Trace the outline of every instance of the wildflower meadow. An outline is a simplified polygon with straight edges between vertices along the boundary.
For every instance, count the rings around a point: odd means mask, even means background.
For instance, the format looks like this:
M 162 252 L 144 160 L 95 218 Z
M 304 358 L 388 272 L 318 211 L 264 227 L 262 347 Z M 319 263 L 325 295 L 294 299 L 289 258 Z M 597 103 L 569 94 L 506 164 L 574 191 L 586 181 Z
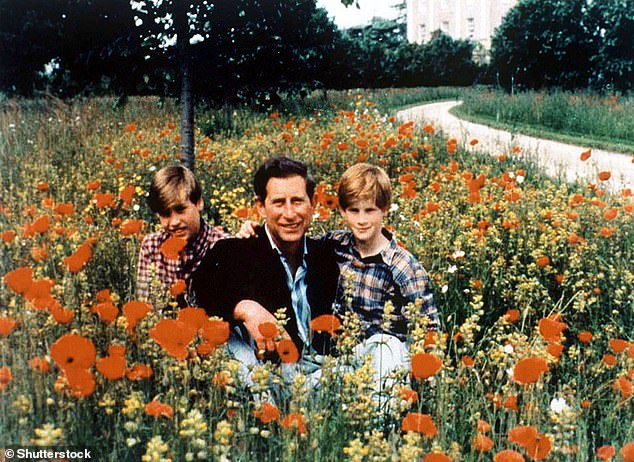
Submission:
M 234 234 L 245 219 L 256 219 L 250 182 L 256 168 L 270 155 L 284 155 L 306 161 L 319 186 L 312 235 L 344 226 L 337 209 L 336 183 L 344 169 L 359 161 L 381 165 L 391 176 L 396 197 L 387 221 L 401 245 L 413 253 L 429 272 L 442 323 L 441 331 L 429 331 L 415 304 L 408 307 L 411 371 L 394 374 L 380 394 L 373 391 L 370 363 L 353 365 L 351 351 L 360 336 L 358 320 L 350 312 L 314 330 L 329 330 L 339 355 L 327 358 L 317 387 L 301 373 L 286 381 L 283 369 L 294 367 L 292 354 L 281 364 L 268 362 L 252 371 L 253 386 L 248 390 L 224 348 L 229 326 L 196 307 L 178 309 L 175 299 L 183 288 L 178 282 L 168 291 L 154 290 L 152 304 L 135 300 L 135 269 L 141 238 L 159 226 L 146 204 L 146 192 L 155 171 L 179 159 L 178 113 L 175 101 L 138 97 L 117 108 L 109 98 L 78 99 L 68 103 L 53 99 L 3 101 L 0 122 L 0 445 L 91 447 L 96 461 L 495 461 L 634 461 L 634 200 L 631 189 L 608 193 L 612 172 L 598 172 L 594 184 L 560 184 L 541 176 L 518 145 L 489 157 L 473 152 L 478 139 L 464 145 L 432 125 L 395 119 L 373 96 L 359 91 L 330 95 L 331 103 L 266 113 L 235 111 L 232 129 L 211 135 L 214 113 L 200 113 L 196 142 L 196 173 L 203 185 L 206 217 Z M 280 326 L 264 326 L 275 339 Z M 581 163 L 592 153 L 579 151 Z

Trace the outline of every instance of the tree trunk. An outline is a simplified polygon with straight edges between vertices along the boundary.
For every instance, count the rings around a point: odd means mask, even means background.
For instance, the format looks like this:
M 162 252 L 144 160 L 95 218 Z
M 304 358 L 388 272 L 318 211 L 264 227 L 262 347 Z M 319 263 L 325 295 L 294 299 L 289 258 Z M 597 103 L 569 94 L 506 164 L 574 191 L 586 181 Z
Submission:
M 175 22 L 177 34 L 177 42 L 178 52 L 181 62 L 181 87 L 180 98 L 181 120 L 181 159 L 183 164 L 193 171 L 194 169 L 195 152 L 194 129 L 195 118 L 191 48 L 189 41 L 187 8 L 184 8 L 175 14 Z

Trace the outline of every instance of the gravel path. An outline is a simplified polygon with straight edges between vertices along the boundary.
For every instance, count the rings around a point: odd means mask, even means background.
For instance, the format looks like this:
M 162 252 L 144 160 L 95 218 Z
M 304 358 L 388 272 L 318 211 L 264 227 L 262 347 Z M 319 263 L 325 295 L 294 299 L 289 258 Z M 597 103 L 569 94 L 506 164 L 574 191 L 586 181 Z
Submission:
M 570 181 L 577 179 L 585 183 L 598 183 L 597 173 L 601 171 L 610 171 L 613 176 L 606 182 L 602 182 L 602 186 L 613 191 L 618 191 L 625 187 L 634 188 L 634 169 L 633 156 L 596 149 L 592 149 L 590 158 L 585 161 L 580 161 L 580 154 L 588 148 L 511 133 L 462 120 L 449 113 L 450 109 L 460 104 L 462 101 L 449 101 L 418 106 L 399 111 L 396 116 L 401 120 L 408 121 L 412 120 L 418 124 L 431 123 L 437 130 L 441 130 L 448 136 L 456 138 L 459 142 L 471 149 L 488 153 L 496 156 L 503 154 L 510 156 L 523 156 L 532 160 L 549 176 Z M 515 145 L 521 148 L 520 154 L 511 154 L 512 149 Z M 478 139 L 478 144 L 472 147 L 468 144 L 473 139 Z

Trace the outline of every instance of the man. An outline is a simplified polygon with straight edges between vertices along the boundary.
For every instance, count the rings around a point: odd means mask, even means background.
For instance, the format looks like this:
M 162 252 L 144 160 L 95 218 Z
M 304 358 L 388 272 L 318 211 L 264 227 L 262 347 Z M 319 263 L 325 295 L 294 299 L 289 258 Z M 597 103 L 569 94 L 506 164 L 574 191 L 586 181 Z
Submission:
M 141 245 L 137 270 L 137 296 L 139 300 L 151 302 L 158 294 L 151 294 L 151 283 L 154 278 L 159 281 L 165 292 L 179 279 L 189 286 L 192 275 L 201 263 L 202 259 L 216 241 L 230 236 L 218 228 L 213 228 L 201 218 L 203 206 L 202 191 L 199 183 L 192 172 L 184 166 L 175 165 L 162 168 L 154 176 L 149 192 L 148 202 L 151 209 L 158 217 L 162 230 L 146 236 Z M 183 238 L 187 243 L 177 259 L 167 258 L 161 251 L 161 246 L 171 237 Z M 179 297 L 180 306 L 189 304 L 184 291 Z
M 258 327 L 265 322 L 275 322 L 274 312 L 286 307 L 285 334 L 292 340 L 300 354 L 310 352 L 325 353 L 327 347 L 323 337 L 311 335 L 310 320 L 322 314 L 332 313 L 332 305 L 336 295 L 339 272 L 334 253 L 330 244 L 307 238 L 305 234 L 311 223 L 316 201 L 314 195 L 315 183 L 308 175 L 306 165 L 297 161 L 281 157 L 268 159 L 257 171 L 254 179 L 255 201 L 258 212 L 265 222 L 254 239 L 230 239 L 218 242 L 206 255 L 195 274 L 192 285 L 197 305 L 203 307 L 209 315 L 221 316 L 240 329 L 241 335 L 236 329 L 229 343 L 229 351 L 243 363 L 253 363 L 256 357 L 252 354 L 255 349 L 259 356 L 264 352 L 275 352 L 275 345 L 272 339 L 263 336 Z

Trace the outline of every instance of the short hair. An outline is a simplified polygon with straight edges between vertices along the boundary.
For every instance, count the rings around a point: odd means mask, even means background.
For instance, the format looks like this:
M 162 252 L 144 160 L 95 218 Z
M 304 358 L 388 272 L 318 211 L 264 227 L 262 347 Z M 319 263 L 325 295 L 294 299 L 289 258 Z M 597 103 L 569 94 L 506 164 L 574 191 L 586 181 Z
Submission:
M 309 176 L 307 167 L 303 162 L 297 161 L 283 156 L 281 157 L 272 157 L 266 160 L 264 164 L 257 170 L 253 182 L 254 191 L 258 200 L 264 202 L 266 198 L 266 187 L 270 178 L 287 178 L 293 176 L 301 176 L 305 181 L 307 194 L 311 200 L 315 192 L 316 182 Z
M 160 215 L 167 215 L 173 207 L 187 200 L 197 205 L 202 196 L 202 189 L 198 181 L 191 170 L 181 165 L 171 165 L 163 168 L 157 171 L 150 186 L 148 198 L 148 203 L 152 211 Z
M 340 207 L 345 210 L 350 206 L 352 202 L 363 200 L 372 200 L 378 208 L 385 210 L 391 206 L 392 188 L 389 177 L 385 171 L 380 167 L 365 163 L 358 163 L 347 169 L 342 176 L 338 188 L 338 199 Z

